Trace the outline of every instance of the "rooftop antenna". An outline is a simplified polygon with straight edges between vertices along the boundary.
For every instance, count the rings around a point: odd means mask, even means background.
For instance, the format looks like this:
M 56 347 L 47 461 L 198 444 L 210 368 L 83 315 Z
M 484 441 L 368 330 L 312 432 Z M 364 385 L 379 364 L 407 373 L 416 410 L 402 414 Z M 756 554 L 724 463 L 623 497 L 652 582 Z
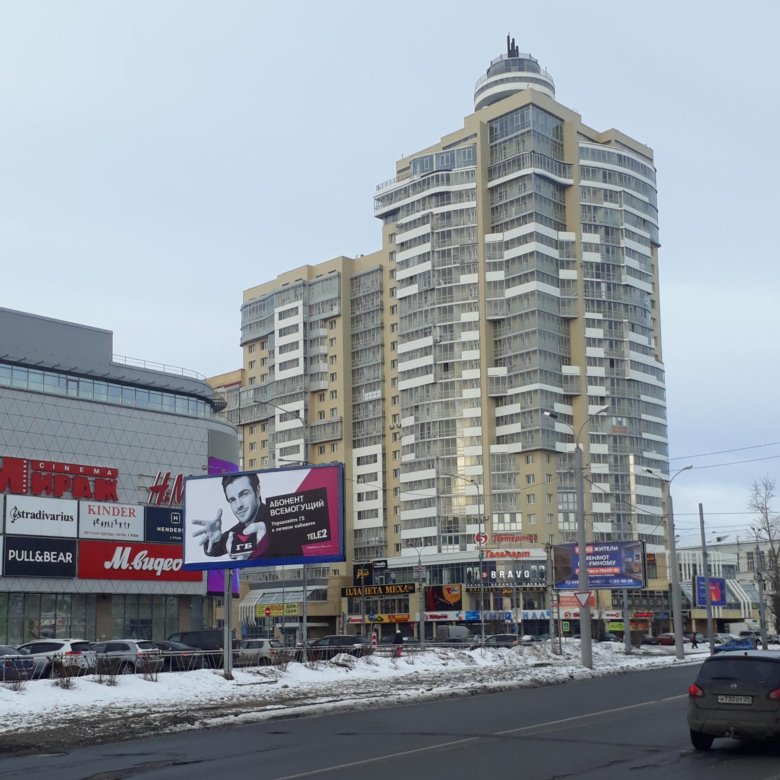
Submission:
M 514 38 L 511 38 L 511 34 L 507 34 L 507 56 L 510 58 L 515 58 L 519 56 L 519 52 Z

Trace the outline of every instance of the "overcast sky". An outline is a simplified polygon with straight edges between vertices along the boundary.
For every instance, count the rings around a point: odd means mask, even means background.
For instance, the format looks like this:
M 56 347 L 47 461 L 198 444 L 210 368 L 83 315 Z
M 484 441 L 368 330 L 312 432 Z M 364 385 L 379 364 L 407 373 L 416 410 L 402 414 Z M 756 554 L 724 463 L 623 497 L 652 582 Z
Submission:
M 778 213 L 777 2 L 635 2 L 604 0 L 600 3 L 434 2 L 277 2 L 162 0 L 129 2 L 0 0 L 0 305 L 114 331 L 114 353 L 216 374 L 240 366 L 239 334 L 241 291 L 300 265 L 379 249 L 381 224 L 372 216 L 374 187 L 394 175 L 395 160 L 437 142 L 473 110 L 473 84 L 504 49 L 507 32 L 553 74 L 558 99 L 597 131 L 615 127 L 654 148 L 658 168 L 662 329 L 668 393 L 672 473 L 690 463 L 697 467 L 674 482 L 677 527 L 683 535 L 698 530 L 698 502 L 703 504 L 708 526 L 746 538 L 751 483 L 779 472 L 777 247 L 768 237 Z

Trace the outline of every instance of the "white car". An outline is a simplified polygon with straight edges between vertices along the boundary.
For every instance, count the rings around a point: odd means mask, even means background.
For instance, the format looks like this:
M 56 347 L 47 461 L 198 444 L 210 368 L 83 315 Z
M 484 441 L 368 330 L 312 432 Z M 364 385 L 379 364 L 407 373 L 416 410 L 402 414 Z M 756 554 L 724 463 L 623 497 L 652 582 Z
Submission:
M 89 641 L 82 639 L 65 638 L 67 639 L 44 639 L 32 641 L 18 647 L 20 654 L 32 656 L 35 660 L 35 666 L 33 674 L 35 679 L 51 677 L 59 662 L 65 667 L 78 667 L 77 675 L 90 674 L 96 672 L 97 657 Z
M 285 649 L 282 643 L 275 639 L 248 639 L 241 642 L 238 652 L 238 665 L 246 666 L 263 665 L 268 665 L 279 663 L 283 658 L 285 653 Z

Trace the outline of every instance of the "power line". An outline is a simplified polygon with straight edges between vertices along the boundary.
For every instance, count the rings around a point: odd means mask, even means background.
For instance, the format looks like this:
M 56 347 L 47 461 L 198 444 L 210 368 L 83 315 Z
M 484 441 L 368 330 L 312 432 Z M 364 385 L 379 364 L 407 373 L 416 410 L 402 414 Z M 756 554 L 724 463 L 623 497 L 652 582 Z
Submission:
M 748 446 L 704 453 L 682 456 L 678 456 L 673 458 L 669 458 L 670 461 L 684 460 L 688 460 L 716 455 L 743 451 L 760 448 L 774 446 L 780 446 L 780 442 L 773 442 L 773 443 L 750 445 Z

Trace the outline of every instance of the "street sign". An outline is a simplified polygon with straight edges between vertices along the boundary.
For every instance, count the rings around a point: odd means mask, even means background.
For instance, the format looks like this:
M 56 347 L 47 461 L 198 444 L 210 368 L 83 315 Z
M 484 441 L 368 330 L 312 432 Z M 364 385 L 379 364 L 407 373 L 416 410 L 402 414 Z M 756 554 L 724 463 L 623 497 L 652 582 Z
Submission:
M 368 620 L 373 623 L 374 622 L 375 622 L 376 617 L 374 612 L 370 612 L 368 616 Z
M 590 597 L 592 592 L 588 591 L 586 592 L 577 592 L 575 595 L 577 600 L 581 607 L 586 606 L 589 602 Z
M 475 533 L 474 538 L 476 543 L 480 546 L 487 544 L 488 540 L 488 535 L 484 532 L 480 531 L 480 532 Z
M 265 617 L 270 617 L 271 615 L 271 608 L 267 606 L 266 606 L 264 610 L 264 613 Z

